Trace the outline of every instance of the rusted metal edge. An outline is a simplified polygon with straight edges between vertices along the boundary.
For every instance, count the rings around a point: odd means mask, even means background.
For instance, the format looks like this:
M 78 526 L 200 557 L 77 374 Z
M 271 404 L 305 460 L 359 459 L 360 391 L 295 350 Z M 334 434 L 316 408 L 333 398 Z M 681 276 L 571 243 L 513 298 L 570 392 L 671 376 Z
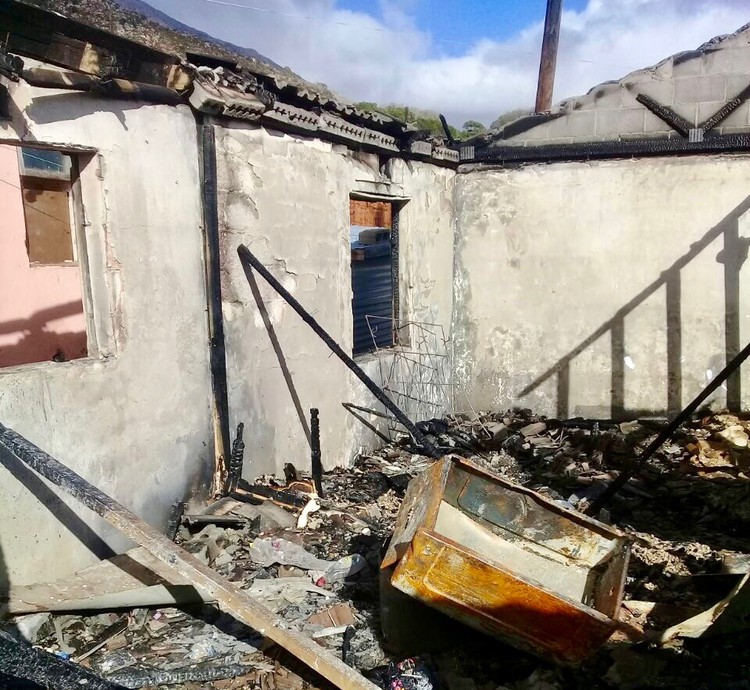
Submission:
M 565 664 L 577 664 L 589 655 L 593 648 L 599 646 L 620 626 L 618 621 L 582 604 L 544 588 L 539 584 L 465 549 L 452 540 L 427 529 L 420 528 L 415 535 L 415 546 L 395 568 L 391 581 L 399 590 L 425 602 L 446 614 L 489 633 L 510 641 L 518 647 Z M 440 559 L 440 553 L 450 551 L 453 561 L 457 555 L 463 573 L 465 567 L 475 576 L 489 569 L 497 578 L 496 588 L 519 587 L 534 591 L 535 603 L 528 601 L 530 612 L 536 610 L 537 634 L 525 626 L 522 619 L 515 625 L 492 615 L 492 612 L 472 605 L 455 591 L 451 593 L 450 577 L 443 566 L 430 567 L 421 579 L 414 580 L 414 568 L 421 569 L 411 561 L 423 559 L 423 554 L 430 553 L 432 558 Z M 560 617 L 569 618 L 570 638 L 562 637 L 557 644 L 550 646 L 539 626 L 539 618 L 547 608 L 555 625 L 560 625 Z M 438 579 L 431 584 L 427 579 L 433 575 Z M 520 628 L 524 626 L 524 634 L 520 634 Z M 590 623 L 582 626 L 583 620 Z
M 462 465 L 472 472 L 483 475 L 492 481 L 505 487 L 515 492 L 524 494 L 541 504 L 547 509 L 593 531 L 598 531 L 601 535 L 616 539 L 628 539 L 627 535 L 617 528 L 590 517 L 564 507 L 532 490 L 525 487 L 508 481 L 501 477 L 486 470 L 477 464 L 467 459 L 457 456 L 451 456 L 450 460 L 456 464 Z
M 617 623 L 616 619 L 607 616 L 593 608 L 585 605 L 581 602 L 552 591 L 543 584 L 504 567 L 500 561 L 491 561 L 473 551 L 468 549 L 460 543 L 435 531 L 428 527 L 419 527 L 416 533 L 461 553 L 463 557 L 486 564 L 497 570 L 501 571 L 506 575 L 537 589 L 546 595 L 596 619 L 601 623 L 605 623 L 614 627 Z M 399 568 L 397 564 L 394 579 L 399 574 Z
M 434 464 L 415 479 L 410 482 L 395 524 L 391 539 L 381 564 L 381 569 L 386 569 L 396 564 L 408 552 L 409 546 L 420 525 L 427 524 L 434 527 L 442 498 L 440 493 L 433 491 L 429 498 L 429 502 L 424 503 L 423 496 L 426 492 L 430 492 L 430 487 L 445 481 L 452 464 L 447 458 Z
M 220 609 L 272 640 L 289 651 L 315 671 L 343 690 L 376 690 L 376 686 L 300 632 L 286 628 L 286 623 L 278 616 L 198 560 L 102 491 L 89 483 L 79 475 L 14 431 L 0 424 L 0 454 L 9 460 L 23 463 L 94 511 L 132 540 L 145 548 L 154 556 L 215 600 Z

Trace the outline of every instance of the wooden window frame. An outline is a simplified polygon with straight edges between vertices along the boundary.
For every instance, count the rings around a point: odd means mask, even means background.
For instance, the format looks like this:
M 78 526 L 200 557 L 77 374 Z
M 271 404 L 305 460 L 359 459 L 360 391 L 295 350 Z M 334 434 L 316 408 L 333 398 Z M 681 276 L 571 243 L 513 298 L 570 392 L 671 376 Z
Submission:
M 24 220 L 26 227 L 26 246 L 30 267 L 58 266 L 65 267 L 78 267 L 82 269 L 79 258 L 86 247 L 81 247 L 78 229 L 81 215 L 77 210 L 77 206 L 80 202 L 80 185 L 78 181 L 79 168 L 77 155 L 68 151 L 47 148 L 42 150 L 51 150 L 66 156 L 70 165 L 63 171 L 44 170 L 26 166 L 24 159 L 24 150 L 34 149 L 37 147 L 20 144 L 17 151 L 22 197 L 28 189 L 37 189 L 41 191 L 66 191 L 68 196 L 68 220 L 70 231 L 71 259 L 62 261 L 39 261 L 32 258 L 29 234 L 29 222 L 24 201 Z
M 67 143 L 27 142 L 14 137 L 0 137 L 0 144 L 11 146 L 20 151 L 21 147 L 56 151 L 70 156 L 73 166 L 71 170 L 71 201 L 74 245 L 83 286 L 83 298 L 88 346 L 88 357 L 70 361 L 77 366 L 84 366 L 115 357 L 120 353 L 121 342 L 117 335 L 122 322 L 120 299 L 121 287 L 116 276 L 118 270 L 110 265 L 107 244 L 108 240 L 102 155 L 96 147 Z M 15 371 L 17 367 L 0 368 L 0 380 L 6 375 Z M 46 362 L 18 365 L 27 367 L 48 366 Z

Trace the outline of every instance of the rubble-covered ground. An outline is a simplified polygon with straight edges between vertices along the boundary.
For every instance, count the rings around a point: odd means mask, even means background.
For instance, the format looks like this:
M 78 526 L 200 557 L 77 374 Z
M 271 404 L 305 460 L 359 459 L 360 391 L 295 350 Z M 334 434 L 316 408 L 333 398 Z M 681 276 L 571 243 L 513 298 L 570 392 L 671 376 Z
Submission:
M 413 653 L 430 670 L 433 686 L 461 690 L 596 688 L 750 688 L 750 632 L 742 630 L 705 639 L 678 639 L 657 647 L 652 634 L 711 606 L 727 594 L 734 581 L 726 570 L 746 571 L 750 549 L 750 422 L 727 413 L 694 420 L 665 445 L 599 516 L 628 533 L 633 540 L 622 618 L 644 634 L 636 638 L 619 633 L 580 668 L 561 668 L 447 621 L 439 645 L 424 653 L 420 628 L 413 629 Z M 290 625 L 314 637 L 324 647 L 381 684 L 380 666 L 402 660 L 406 652 L 386 649 L 381 633 L 378 571 L 385 541 L 390 535 L 408 480 L 434 461 L 410 451 L 405 439 L 356 460 L 352 468 L 325 474 L 320 510 L 309 515 L 306 528 L 297 529 L 298 511 L 225 500 L 223 524 L 198 523 L 182 527 L 177 540 L 228 579 L 259 598 Z M 35 636 L 37 645 L 72 659 L 124 687 L 290 689 L 329 686 L 284 652 L 210 605 L 50 617 Z M 505 477 L 582 511 L 658 432 L 659 424 L 545 420 L 523 410 L 498 414 L 458 415 L 422 425 L 440 446 L 446 446 Z M 411 677 L 402 687 L 430 688 L 426 679 Z M 285 482 L 266 477 L 260 480 L 283 488 Z

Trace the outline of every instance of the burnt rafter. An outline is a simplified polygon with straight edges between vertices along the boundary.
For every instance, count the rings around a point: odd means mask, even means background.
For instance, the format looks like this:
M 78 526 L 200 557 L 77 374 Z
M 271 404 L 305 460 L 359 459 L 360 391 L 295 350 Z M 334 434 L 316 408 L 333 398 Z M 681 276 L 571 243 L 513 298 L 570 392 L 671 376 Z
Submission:
M 750 97 L 750 84 L 696 128 L 691 123 L 668 107 L 660 104 L 650 97 L 644 94 L 638 94 L 635 99 L 651 112 L 665 122 L 676 131 L 686 138 L 693 137 L 696 130 L 700 135 L 698 141 L 702 140 L 702 136 L 717 126 Z
M 0 35 L 3 49 L 11 53 L 102 78 L 117 78 L 173 88 L 180 90 L 190 85 L 188 75 L 177 57 L 49 11 L 23 3 L 0 3 Z
M 15 82 L 19 81 L 20 76 L 23 69 L 24 64 L 21 58 L 6 52 L 0 48 L 0 76 L 3 76 Z
M 687 138 L 691 129 L 693 129 L 693 125 L 684 118 L 676 113 L 670 108 L 660 104 L 645 94 L 638 94 L 635 99 L 647 108 L 651 112 L 662 120 L 684 137 Z
M 727 117 L 750 97 L 750 83 L 734 98 L 729 101 L 703 123 L 700 127 L 704 132 L 707 132 L 715 127 Z

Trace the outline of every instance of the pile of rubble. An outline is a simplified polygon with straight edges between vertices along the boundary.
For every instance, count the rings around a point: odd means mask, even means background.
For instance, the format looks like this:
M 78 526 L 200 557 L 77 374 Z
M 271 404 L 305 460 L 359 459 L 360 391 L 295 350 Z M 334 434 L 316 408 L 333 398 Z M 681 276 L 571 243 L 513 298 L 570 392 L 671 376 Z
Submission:
M 278 614 L 289 627 L 300 631 L 383 687 L 543 690 L 586 687 L 692 687 L 750 688 L 750 636 L 739 616 L 729 634 L 713 637 L 679 629 L 679 623 L 721 601 L 750 568 L 750 510 L 748 479 L 750 468 L 750 422 L 729 414 L 716 414 L 688 424 L 643 467 L 598 517 L 626 532 L 634 540 L 621 615 L 623 625 L 606 646 L 579 668 L 559 667 L 467 629 L 446 626 L 442 647 L 425 654 L 416 631 L 413 654 L 407 659 L 384 644 L 380 622 L 380 563 L 409 481 L 435 461 L 411 452 L 406 436 L 374 453 L 358 457 L 352 468 L 324 474 L 322 495 L 301 511 L 267 501 L 255 506 L 240 494 L 219 500 L 201 515 L 186 515 L 176 539 L 184 548 Z M 206 603 L 185 604 L 178 608 L 153 606 L 89 615 L 43 615 L 21 625 L 36 645 L 88 667 L 104 678 L 127 688 L 299 688 L 328 686 L 271 642 Z M 499 414 L 457 415 L 419 425 L 433 443 L 572 509 L 583 511 L 659 430 L 657 422 L 616 423 L 544 419 L 524 410 Z M 290 485 L 303 483 L 290 471 L 291 482 L 263 476 L 257 484 L 276 490 L 279 497 L 296 495 Z

